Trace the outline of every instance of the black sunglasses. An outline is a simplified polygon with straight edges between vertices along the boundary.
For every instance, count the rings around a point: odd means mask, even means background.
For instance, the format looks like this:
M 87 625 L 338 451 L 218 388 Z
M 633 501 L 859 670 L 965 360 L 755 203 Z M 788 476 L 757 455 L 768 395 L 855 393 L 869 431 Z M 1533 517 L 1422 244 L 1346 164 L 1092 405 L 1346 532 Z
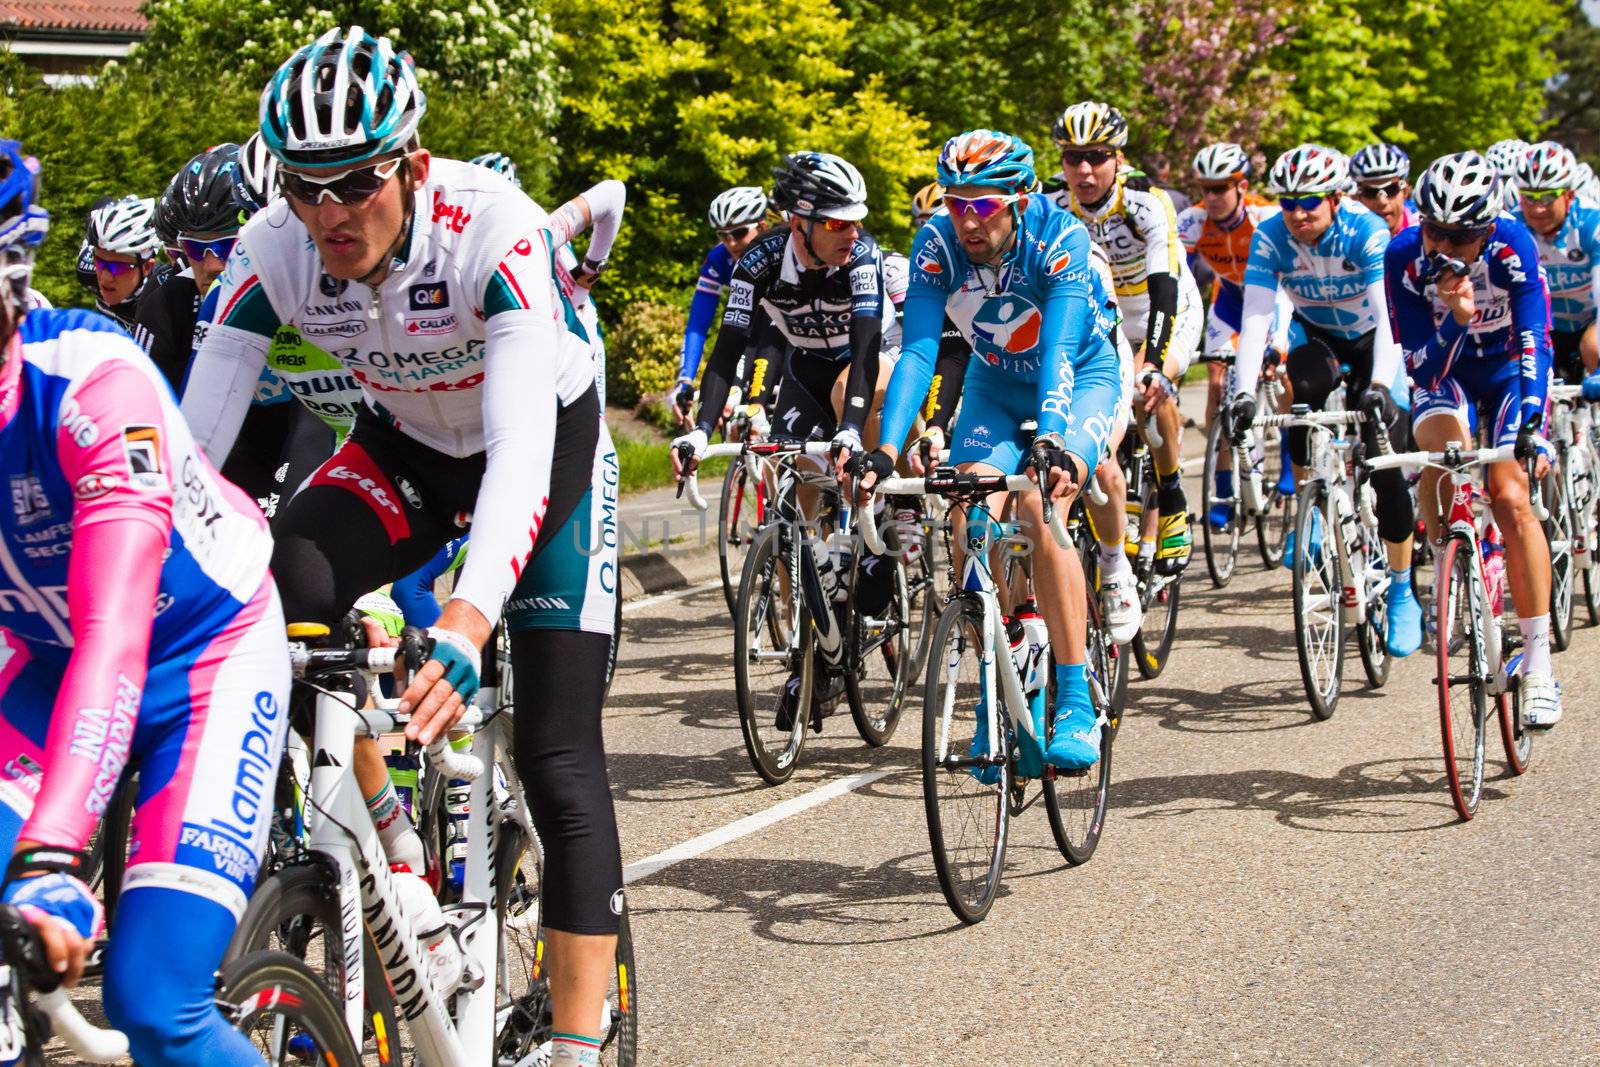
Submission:
M 1092 166 L 1098 166 L 1116 157 L 1114 152 L 1098 149 L 1082 150 L 1070 149 L 1062 151 L 1062 159 L 1064 166 L 1073 167 L 1086 163 Z
M 1446 227 L 1427 220 L 1423 220 L 1422 229 L 1425 236 L 1436 242 L 1457 247 L 1466 246 L 1486 237 L 1493 225 L 1473 228 Z
M 1402 182 L 1397 180 L 1389 184 L 1378 186 L 1359 186 L 1358 195 L 1364 199 L 1374 199 L 1380 197 L 1390 199 L 1399 198 L 1402 188 Z

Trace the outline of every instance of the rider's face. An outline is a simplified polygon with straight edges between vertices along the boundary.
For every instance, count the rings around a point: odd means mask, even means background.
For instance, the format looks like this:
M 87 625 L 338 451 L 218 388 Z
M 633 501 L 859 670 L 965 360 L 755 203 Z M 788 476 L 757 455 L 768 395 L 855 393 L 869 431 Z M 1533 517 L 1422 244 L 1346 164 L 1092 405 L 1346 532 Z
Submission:
M 973 263 L 990 263 L 1002 256 L 1012 243 L 1015 233 L 1015 223 L 1012 204 L 1000 203 L 1011 195 L 1009 190 L 995 186 L 974 185 L 952 187 L 946 191 L 945 203 L 964 251 Z M 1026 212 L 1029 198 L 1022 196 L 1015 201 L 1014 209 L 1016 213 Z M 983 217 L 982 210 L 993 207 L 988 217 Z M 968 200 L 990 202 L 968 204 Z
M 1525 219 L 1533 229 L 1542 234 L 1553 234 L 1563 225 L 1575 195 L 1570 189 L 1555 197 L 1543 196 L 1538 198 L 1524 194 L 1520 198 L 1520 206 Z
M 1405 201 L 1410 191 L 1409 183 L 1396 179 L 1388 181 L 1377 181 L 1361 185 L 1356 195 L 1362 204 L 1381 216 L 1385 221 L 1392 235 L 1397 234 L 1404 219 Z
M 141 262 L 137 257 L 130 254 L 112 252 L 97 246 L 94 251 L 96 261 L 96 277 L 100 298 L 105 305 L 114 307 L 123 303 L 132 297 L 144 280 L 150 269 L 150 262 Z M 122 265 L 121 268 L 106 264 Z
M 1331 225 L 1338 205 L 1339 194 L 1331 193 L 1321 198 L 1314 207 L 1308 209 L 1284 203 L 1282 208 L 1285 222 L 1293 237 L 1304 244 L 1315 244 Z
M 1199 183 L 1202 206 L 1208 218 L 1217 223 L 1229 222 L 1237 212 L 1248 185 L 1244 178 L 1233 178 L 1225 181 Z
M 765 221 L 718 231 L 719 242 L 725 247 L 734 260 L 738 260 L 749 247 L 767 228 Z
M 1105 198 L 1115 185 L 1118 169 L 1122 161 L 1120 150 L 1110 145 L 1089 145 L 1079 149 L 1070 149 L 1069 152 L 1092 153 L 1107 157 L 1098 162 L 1077 158 L 1075 162 L 1069 160 L 1063 152 L 1063 173 L 1074 194 L 1080 203 L 1095 204 Z
M 370 197 L 349 203 L 339 203 L 330 195 L 323 195 L 318 203 L 309 203 L 292 195 L 287 196 L 292 210 L 305 226 L 318 250 L 324 268 L 330 276 L 343 280 L 363 280 L 374 274 L 399 241 L 408 203 L 427 178 L 430 158 L 428 151 L 419 149 Z
M 807 218 L 791 214 L 789 228 L 802 249 L 808 230 L 811 248 L 822 265 L 835 267 L 845 265 L 849 260 L 853 246 L 861 231 L 858 223 L 820 218 Z M 830 224 L 836 228 L 830 229 Z

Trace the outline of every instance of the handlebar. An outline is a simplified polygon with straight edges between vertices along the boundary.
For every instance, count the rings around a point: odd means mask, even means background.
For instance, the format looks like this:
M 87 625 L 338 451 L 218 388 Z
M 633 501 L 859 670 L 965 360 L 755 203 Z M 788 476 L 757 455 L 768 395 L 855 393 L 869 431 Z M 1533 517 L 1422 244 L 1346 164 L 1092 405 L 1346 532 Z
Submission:
M 1372 457 L 1365 460 L 1365 465 L 1371 470 L 1384 470 L 1408 465 L 1415 466 L 1428 466 L 1451 471 L 1463 471 L 1473 467 L 1515 460 L 1515 445 L 1505 445 L 1490 449 L 1463 449 L 1458 445 L 1450 445 L 1440 452 L 1419 451 L 1396 453 Z
M 70 1001 L 56 974 L 50 969 L 38 934 L 32 923 L 16 908 L 9 905 L 0 905 L 0 951 L 25 984 L 38 992 L 33 1003 L 48 1019 L 52 1032 L 61 1037 L 79 1061 L 94 1063 L 111 1063 L 128 1055 L 128 1040 L 121 1031 L 92 1026 Z M 103 949 L 103 941 L 92 950 L 97 954 Z
M 1253 425 L 1257 428 L 1309 427 L 1330 428 L 1343 428 L 1361 425 L 1367 420 L 1367 414 L 1359 411 L 1343 411 L 1335 412 L 1315 411 L 1302 413 L 1258 415 Z
M 874 495 L 888 494 L 893 495 L 934 496 L 978 495 L 999 492 L 1039 492 L 1039 486 L 1024 475 L 993 476 L 959 472 L 950 468 L 940 468 L 922 478 L 889 478 L 875 484 L 871 490 Z M 887 550 L 876 524 L 870 521 L 862 521 L 859 525 L 865 545 L 875 555 L 883 555 Z M 1060 508 L 1056 508 L 1049 525 L 1052 536 L 1058 545 L 1064 548 L 1070 547 L 1071 541 L 1065 526 Z
M 726 443 L 708 447 L 702 455 L 702 462 L 706 459 L 744 454 L 763 455 L 788 454 L 827 455 L 832 447 L 830 442 L 768 442 L 750 443 Z M 698 511 L 704 512 L 710 506 L 698 489 L 698 466 L 693 470 L 688 470 L 679 487 L 687 490 L 691 504 Z
M 452 779 L 474 780 L 482 775 L 485 768 L 481 759 L 469 753 L 461 753 L 452 748 L 447 738 L 442 736 L 426 747 L 425 751 L 428 757 L 445 776 Z
M 1549 389 L 1549 396 L 1552 402 L 1562 401 L 1569 402 L 1580 400 L 1582 396 L 1582 385 L 1552 384 Z

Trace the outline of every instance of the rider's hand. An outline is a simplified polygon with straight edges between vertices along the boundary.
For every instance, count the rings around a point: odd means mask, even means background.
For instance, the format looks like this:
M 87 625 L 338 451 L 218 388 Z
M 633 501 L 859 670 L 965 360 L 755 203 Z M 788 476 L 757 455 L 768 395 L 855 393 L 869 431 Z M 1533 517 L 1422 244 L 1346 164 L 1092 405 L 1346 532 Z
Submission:
M 1546 442 L 1539 432 L 1541 427 L 1537 419 L 1523 426 L 1519 431 L 1514 447 L 1514 454 L 1517 460 L 1524 463 L 1534 461 L 1534 480 L 1542 479 L 1549 472 L 1550 464 Z
M 1439 274 L 1435 281 L 1436 294 L 1447 307 L 1458 325 L 1466 326 L 1470 323 L 1475 313 L 1475 300 L 1471 278 L 1469 274 L 1458 274 L 1447 269 Z
M 863 452 L 863 444 L 859 432 L 852 428 L 839 429 L 832 440 L 830 446 L 830 455 L 835 475 L 842 483 L 847 474 L 847 466 L 852 456 Z
M 427 630 L 432 645 L 429 657 L 400 698 L 399 710 L 412 716 L 405 729 L 406 737 L 425 745 L 442 736 L 461 718 L 479 688 L 480 648 L 488 640 L 492 627 L 488 620 L 470 603 L 453 598 L 446 605 L 436 625 Z
M 104 930 L 104 911 L 100 902 L 86 884 L 71 874 L 56 872 L 16 879 L 5 886 L 4 901 L 18 907 L 38 931 L 49 964 L 69 988 L 77 984 L 93 941 Z
M 1233 399 L 1229 409 L 1232 437 L 1235 444 L 1242 444 L 1256 416 L 1256 399 L 1248 394 L 1241 393 Z
M 1163 374 L 1161 370 L 1153 365 L 1147 365 L 1140 373 L 1138 384 L 1144 403 L 1143 411 L 1147 414 L 1152 412 L 1163 403 L 1171 401 L 1176 393 L 1176 388 L 1172 381 Z
M 669 446 L 674 475 L 680 479 L 697 467 L 708 445 L 708 436 L 704 430 L 697 427 L 686 434 L 674 439 Z M 682 452 L 686 445 L 690 451 L 689 460 L 685 462 Z
M 750 435 L 755 438 L 763 439 L 771 435 L 771 425 L 764 407 L 757 402 L 746 406 L 745 411 L 749 421 Z
M 1049 502 L 1054 502 L 1078 488 L 1074 478 L 1076 471 L 1070 455 L 1061 446 L 1061 441 L 1052 434 L 1047 434 L 1036 439 L 1033 443 L 1031 454 L 1032 461 L 1028 464 L 1028 474 L 1037 484 L 1041 467 L 1047 474 L 1049 483 L 1041 488 Z
M 682 428 L 686 430 L 693 429 L 692 413 L 695 389 L 692 379 L 680 378 L 672 395 L 672 407 Z
M 944 432 L 938 427 L 929 427 L 918 440 L 908 460 L 911 471 L 916 475 L 924 475 L 937 466 L 940 457 L 946 446 Z
M 881 480 L 890 476 L 893 471 L 895 459 L 880 447 L 872 451 L 859 453 L 850 460 L 848 474 L 857 479 L 857 505 L 865 507 L 870 503 L 873 487 Z

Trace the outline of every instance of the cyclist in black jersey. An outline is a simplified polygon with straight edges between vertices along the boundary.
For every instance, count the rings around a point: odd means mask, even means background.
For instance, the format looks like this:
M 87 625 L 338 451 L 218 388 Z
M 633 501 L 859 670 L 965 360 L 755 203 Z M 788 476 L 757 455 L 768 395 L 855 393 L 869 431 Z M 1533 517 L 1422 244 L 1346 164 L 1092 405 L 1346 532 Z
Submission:
M 158 271 L 157 254 L 162 246 L 153 225 L 155 202 L 151 199 L 131 195 L 103 203 L 88 214 L 83 244 L 90 254 L 85 265 L 80 252 L 80 277 L 85 266 L 92 272 L 97 310 L 111 317 L 132 333 L 135 328 L 134 319 L 138 301 L 147 287 L 166 277 Z

